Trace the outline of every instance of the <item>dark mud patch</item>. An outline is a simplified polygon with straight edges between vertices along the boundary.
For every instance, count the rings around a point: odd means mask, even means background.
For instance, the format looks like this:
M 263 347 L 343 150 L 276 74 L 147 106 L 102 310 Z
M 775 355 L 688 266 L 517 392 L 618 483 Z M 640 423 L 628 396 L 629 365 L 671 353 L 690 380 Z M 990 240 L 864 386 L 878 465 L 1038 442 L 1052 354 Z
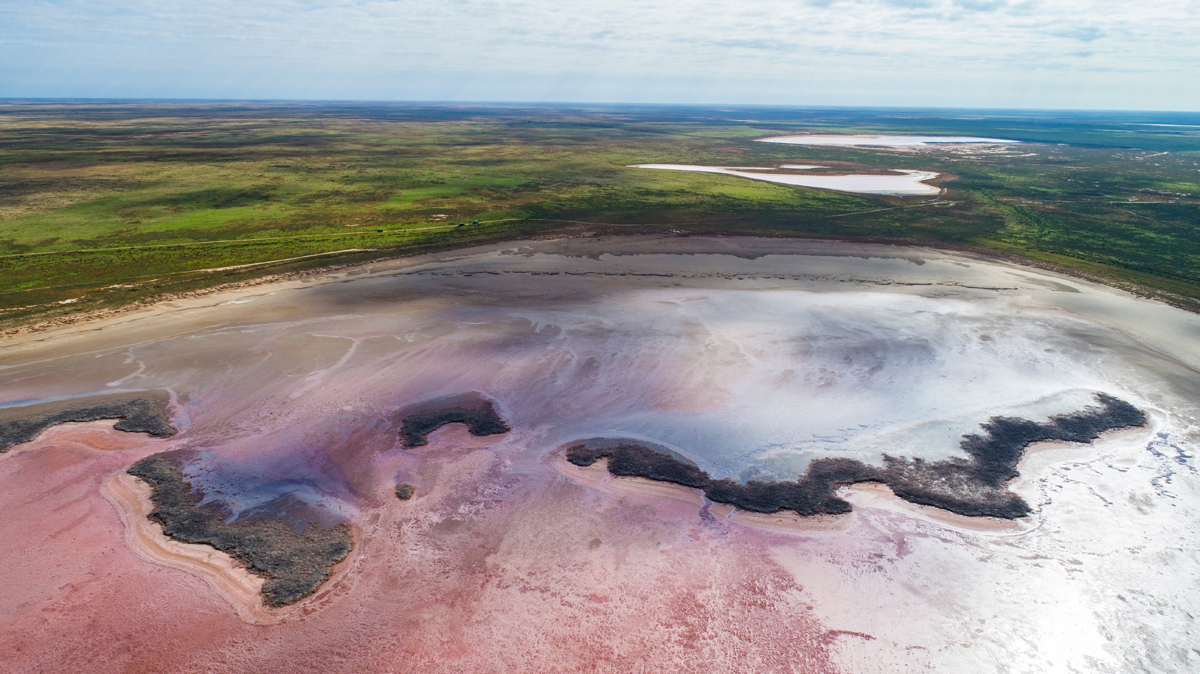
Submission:
M 471 434 L 475 436 L 488 436 L 506 433 L 511 429 L 498 414 L 492 401 L 477 393 L 469 393 L 428 402 L 406 411 L 402 416 L 400 436 L 404 447 L 410 448 L 428 445 L 428 435 L 442 426 L 453 423 L 464 423 Z
M 407 484 L 400 484 L 395 489 L 395 495 L 399 500 L 406 501 L 414 497 L 416 492 L 416 488 Z
M 852 459 L 829 458 L 814 460 L 803 478 L 793 482 L 738 482 L 727 479 L 713 479 L 696 465 L 632 441 L 611 441 L 607 445 L 577 444 L 566 449 L 566 460 L 585 468 L 601 458 L 608 458 L 608 471 L 614 475 L 642 477 L 702 489 L 710 500 L 754 512 L 769 513 L 789 510 L 803 516 L 848 513 L 852 505 L 835 494 L 838 487 L 863 482 L 884 483 L 899 497 L 914 504 L 933 506 L 962 515 L 1015 519 L 1029 514 L 1031 509 L 1023 499 L 1005 486 L 1018 475 L 1016 466 L 1028 445 L 1046 441 L 1090 443 L 1106 431 L 1142 426 L 1147 422 L 1144 413 L 1130 404 L 1106 394 L 1096 394 L 1097 405 L 1039 422 L 1009 417 L 994 417 L 981 426 L 984 433 L 965 435 L 959 445 L 969 458 L 953 458 L 937 462 L 884 456 L 883 466 L 874 466 Z
M 218 501 L 202 504 L 205 493 L 189 483 L 181 468 L 181 462 L 191 456 L 187 453 L 169 452 L 151 456 L 131 466 L 127 472 L 147 482 L 152 490 L 151 498 L 155 507 L 148 517 L 162 526 L 165 535 L 179 542 L 205 544 L 226 553 L 246 566 L 249 571 L 266 579 L 262 592 L 265 605 L 277 607 L 291 604 L 311 594 L 331 576 L 333 566 L 347 557 L 353 546 L 350 524 L 340 523 L 324 528 L 311 522 L 300 528 L 283 518 L 257 516 L 241 517 L 230 523 L 232 514 L 227 505 Z
M 14 446 L 31 441 L 48 428 L 63 423 L 118 419 L 114 429 L 127 432 L 143 432 L 155 437 L 171 437 L 178 431 L 171 424 L 168 413 L 169 395 L 164 391 L 105 394 L 0 409 L 0 454 Z

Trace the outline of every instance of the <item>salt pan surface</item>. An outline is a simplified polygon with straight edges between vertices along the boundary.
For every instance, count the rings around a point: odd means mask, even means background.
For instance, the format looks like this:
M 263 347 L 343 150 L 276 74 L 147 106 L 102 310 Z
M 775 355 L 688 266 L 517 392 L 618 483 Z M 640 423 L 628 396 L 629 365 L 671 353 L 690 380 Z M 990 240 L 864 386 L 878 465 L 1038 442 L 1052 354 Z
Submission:
M 621 238 L 510 243 L 392 262 L 213 297 L 194 298 L 61 332 L 11 339 L 1 358 L 0 401 L 37 400 L 107 389 L 106 382 L 175 392 L 178 436 L 165 440 L 64 426 L 0 458 L 0 595 L 0 660 L 8 671 L 298 671 L 337 667 L 357 671 L 582 671 L 602 660 L 612 671 L 1198 671 L 1200 656 L 1190 647 L 1200 613 L 1200 538 L 1199 407 L 1200 317 L 1075 279 L 963 255 L 914 248 L 731 238 Z M 1027 458 L 1015 489 L 1037 510 L 1028 526 L 988 533 L 916 516 L 874 497 L 828 530 L 759 530 L 708 504 L 590 485 L 558 470 L 553 451 L 567 441 L 600 436 L 642 438 L 688 456 L 713 475 L 778 479 L 795 475 L 813 456 L 954 456 L 960 435 L 998 413 L 1035 419 L 1080 408 L 1095 390 L 1114 394 L 1148 411 L 1152 427 L 1084 447 L 1048 449 Z M 353 567 L 318 593 L 312 612 L 268 628 L 244 623 L 227 601 L 194 576 L 138 557 L 126 545 L 120 517 L 101 495 L 103 481 L 149 453 L 187 447 L 199 454 L 189 476 L 240 514 L 284 492 L 363 528 Z M 484 446 L 446 426 L 419 448 L 402 448 L 396 416 L 423 400 L 472 391 L 485 393 L 512 430 Z M 396 499 L 396 484 L 416 486 L 414 499 Z
M 638 168 L 715 173 L 790 185 L 855 193 L 895 196 L 924 196 L 940 194 L 942 189 L 921 182 L 938 177 L 939 173 L 907 170 L 897 170 L 898 175 L 870 175 L 866 174 L 836 175 L 801 175 L 769 172 L 774 168 L 725 167 L 665 164 L 645 164 L 632 166 Z M 804 169 L 821 168 L 817 166 L 784 165 L 779 168 L 792 169 Z
M 1012 144 L 1020 141 L 993 138 L 958 136 L 875 135 L 797 135 L 758 139 L 762 142 L 790 144 L 835 146 L 920 147 L 945 144 Z

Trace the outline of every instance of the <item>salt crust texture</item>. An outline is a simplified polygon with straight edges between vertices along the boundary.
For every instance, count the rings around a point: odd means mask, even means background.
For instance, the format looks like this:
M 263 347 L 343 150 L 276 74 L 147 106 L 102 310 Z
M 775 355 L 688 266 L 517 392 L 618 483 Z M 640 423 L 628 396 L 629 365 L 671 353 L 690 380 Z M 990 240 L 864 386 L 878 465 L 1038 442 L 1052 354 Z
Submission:
M 0 633 L 0 659 L 10 671 L 511 671 L 1136 671 L 1196 670 L 1195 618 L 1200 612 L 1196 452 L 1200 326 L 1197 317 L 1069 278 L 969 257 L 918 249 L 752 240 L 633 238 L 513 244 L 387 264 L 223 296 L 177 302 L 58 335 L 12 342 L 1 357 L 0 401 L 32 401 L 124 389 L 172 391 L 174 438 L 114 432 L 109 421 L 59 425 L 0 456 Z M 1030 448 L 1011 487 L 1033 511 L 1012 527 L 971 529 L 870 491 L 839 492 L 854 508 L 828 527 L 745 519 L 725 506 L 620 484 L 567 473 L 554 449 L 584 438 L 624 436 L 676 452 L 712 476 L 741 480 L 795 480 L 815 458 L 842 457 L 882 466 L 882 455 L 938 461 L 960 456 L 959 441 L 996 415 L 1041 421 L 1087 407 L 1096 391 L 1115 396 L 1147 412 L 1148 427 L 1100 438 L 1094 445 Z M 353 552 L 302 608 L 269 627 L 246 622 L 204 576 L 150 561 L 128 545 L 120 512 L 102 496 L 105 482 L 145 457 L 181 449 L 194 453 L 182 472 L 235 518 L 289 498 L 272 516 L 361 529 Z M 426 445 L 403 448 L 400 423 L 412 405 L 470 391 L 486 395 L 511 432 L 473 437 L 457 422 L 429 432 Z M 412 486 L 415 498 L 398 500 L 396 485 Z

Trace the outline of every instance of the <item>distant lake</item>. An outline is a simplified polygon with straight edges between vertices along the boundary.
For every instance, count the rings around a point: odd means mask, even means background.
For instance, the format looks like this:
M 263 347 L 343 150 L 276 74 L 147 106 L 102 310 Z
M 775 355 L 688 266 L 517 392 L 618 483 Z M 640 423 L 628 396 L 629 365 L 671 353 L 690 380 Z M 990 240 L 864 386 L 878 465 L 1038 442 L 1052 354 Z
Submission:
M 811 175 L 771 172 L 778 170 L 773 168 L 733 167 L 663 164 L 645 164 L 632 166 L 638 168 L 715 173 L 790 185 L 854 193 L 896 196 L 927 196 L 940 194 L 941 189 L 921 182 L 938 177 L 938 173 L 921 171 L 897 170 L 892 174 Z M 822 168 L 815 166 L 786 165 L 780 168 L 793 169 Z
M 893 147 L 916 147 L 943 144 L 1006 144 L 1019 143 L 1020 141 L 990 138 L 959 136 L 873 135 L 797 135 L 758 139 L 762 142 L 790 144 L 832 146 L 870 146 Z

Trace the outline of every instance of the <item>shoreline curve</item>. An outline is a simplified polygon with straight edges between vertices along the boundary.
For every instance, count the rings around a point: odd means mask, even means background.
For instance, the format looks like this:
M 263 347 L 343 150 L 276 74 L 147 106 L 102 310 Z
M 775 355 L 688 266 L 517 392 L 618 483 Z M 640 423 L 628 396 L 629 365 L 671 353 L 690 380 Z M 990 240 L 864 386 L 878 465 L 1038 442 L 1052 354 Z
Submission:
M 334 567 L 330 576 L 312 595 L 294 604 L 279 608 L 270 607 L 265 604 L 261 590 L 267 579 L 253 574 L 231 556 L 207 545 L 184 543 L 171 539 L 164 534 L 161 526 L 147 517 L 155 506 L 150 497 L 152 488 L 144 481 L 121 470 L 102 483 L 101 494 L 117 511 L 125 528 L 125 542 L 135 554 L 149 562 L 187 572 L 201 578 L 229 604 L 244 623 L 265 626 L 280 624 L 294 617 L 314 612 L 331 598 L 331 590 L 340 585 L 358 557 L 362 535 L 359 527 L 351 526 L 354 545 L 351 554 Z

